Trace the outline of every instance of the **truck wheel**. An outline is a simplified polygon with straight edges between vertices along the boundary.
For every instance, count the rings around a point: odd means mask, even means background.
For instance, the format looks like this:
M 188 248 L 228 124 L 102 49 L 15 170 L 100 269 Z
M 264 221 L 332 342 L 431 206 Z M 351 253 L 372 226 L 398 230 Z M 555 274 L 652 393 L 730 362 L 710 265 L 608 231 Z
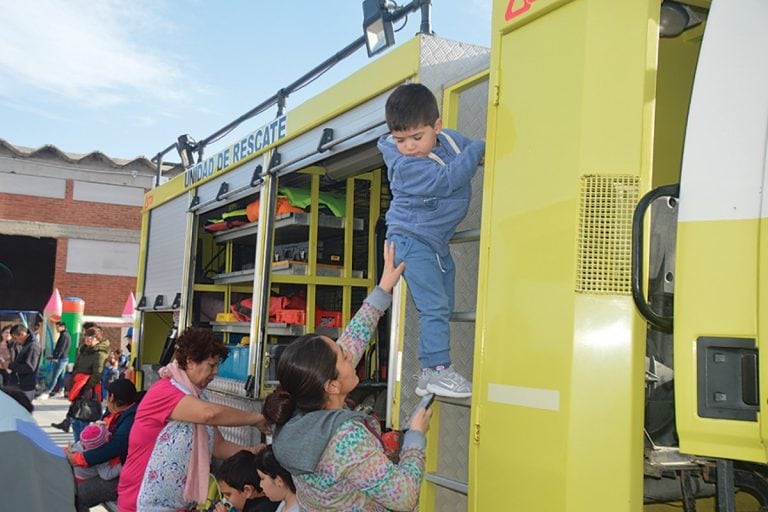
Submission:
M 750 495 L 761 505 L 761 511 L 768 511 L 768 480 L 759 472 L 746 469 L 734 469 L 734 484 L 737 490 Z

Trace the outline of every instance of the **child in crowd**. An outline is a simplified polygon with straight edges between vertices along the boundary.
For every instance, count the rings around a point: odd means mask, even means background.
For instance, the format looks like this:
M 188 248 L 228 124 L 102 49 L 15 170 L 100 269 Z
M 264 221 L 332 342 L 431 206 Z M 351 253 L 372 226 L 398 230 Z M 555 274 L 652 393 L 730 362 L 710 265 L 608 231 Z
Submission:
M 73 466 L 76 483 L 81 483 L 97 476 L 106 481 L 112 480 L 118 477 L 122 468 L 120 457 L 116 457 L 110 460 L 90 467 L 77 466 Z M 80 453 L 97 448 L 108 442 L 111 436 L 106 426 L 100 423 L 93 423 L 84 428 L 80 436 L 80 440 L 72 445 L 70 449 L 70 453 Z
M 450 356 L 450 316 L 453 310 L 455 270 L 448 244 L 456 229 L 467 213 L 471 197 L 471 180 L 483 159 L 486 143 L 467 138 L 455 131 L 443 128 L 435 96 L 422 84 L 406 84 L 398 87 L 388 98 L 385 108 L 385 117 L 391 133 L 379 139 L 378 147 L 384 157 L 393 198 L 386 215 L 387 239 L 395 244 L 396 265 L 403 261 L 406 265 L 404 275 L 414 302 L 420 314 L 419 356 L 421 367 L 416 393 L 420 396 L 430 393 L 462 399 L 471 396 L 471 384 L 452 367 Z
M 110 342 L 110 348 L 103 368 L 101 380 L 101 386 L 102 394 L 101 399 L 102 401 L 106 400 L 107 394 L 107 389 L 110 383 L 116 381 L 119 377 L 118 359 L 119 355 L 114 346 Z M 119 351 L 119 343 L 117 349 Z
M 281 502 L 275 512 L 300 512 L 296 490 L 290 473 L 279 464 L 273 452 L 272 446 L 270 444 L 256 455 L 256 464 L 257 472 L 261 480 L 261 486 L 264 492 L 269 499 L 275 502 Z
M 13 356 L 11 351 L 13 343 L 10 333 L 11 330 L 11 326 L 4 326 L 0 332 L 0 364 L 4 364 L 5 362 L 9 362 L 13 360 Z M 4 369 L 0 369 L 0 388 L 5 386 L 8 383 L 9 375 L 8 371 Z
M 222 494 L 226 501 L 217 504 L 215 508 L 216 512 L 274 512 L 278 505 L 265 496 L 260 485 L 260 478 L 256 469 L 256 455 L 247 450 L 241 450 L 224 461 L 217 473 L 217 479 Z

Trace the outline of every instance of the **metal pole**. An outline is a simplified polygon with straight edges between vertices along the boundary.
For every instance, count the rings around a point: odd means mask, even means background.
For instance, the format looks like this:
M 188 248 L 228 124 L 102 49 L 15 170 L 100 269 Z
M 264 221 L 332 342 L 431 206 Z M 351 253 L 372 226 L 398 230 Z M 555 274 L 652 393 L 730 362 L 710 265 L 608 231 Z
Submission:
M 717 512 L 736 512 L 735 503 L 734 466 L 732 460 L 718 459 L 716 463 L 716 469 L 717 473 L 716 478 L 717 483 L 716 487 L 717 491 L 716 498 L 717 508 Z
M 421 22 L 420 29 L 419 33 L 424 34 L 433 35 L 431 27 L 431 0 L 421 0 Z
M 202 151 L 205 146 L 219 137 L 227 133 L 243 122 L 263 112 L 273 105 L 278 105 L 278 116 L 282 115 L 285 107 L 285 99 L 291 94 L 365 45 L 365 36 L 361 36 L 351 43 L 312 69 L 253 108 L 207 137 L 199 141 L 196 148 L 202 156 Z M 432 35 L 431 22 L 431 0 L 413 0 L 412 2 L 390 13 L 388 17 L 390 21 L 397 21 L 404 17 L 411 12 L 421 9 L 421 20 L 420 33 Z M 176 142 L 156 155 L 153 161 L 158 160 L 169 151 L 177 147 Z

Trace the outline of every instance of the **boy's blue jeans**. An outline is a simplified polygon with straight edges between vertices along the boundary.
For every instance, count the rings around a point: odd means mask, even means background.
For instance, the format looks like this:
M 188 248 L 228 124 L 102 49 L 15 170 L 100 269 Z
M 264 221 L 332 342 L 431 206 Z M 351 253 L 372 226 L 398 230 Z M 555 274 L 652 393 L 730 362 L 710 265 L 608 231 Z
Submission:
M 451 362 L 450 355 L 450 326 L 449 322 L 454 306 L 455 270 L 454 263 L 449 252 L 444 256 L 440 256 L 428 244 L 409 236 L 398 234 L 390 234 L 387 238 L 395 244 L 395 265 L 404 260 L 406 266 L 404 275 L 412 298 L 420 314 L 419 357 L 422 368 L 433 368 L 440 365 L 449 366 Z

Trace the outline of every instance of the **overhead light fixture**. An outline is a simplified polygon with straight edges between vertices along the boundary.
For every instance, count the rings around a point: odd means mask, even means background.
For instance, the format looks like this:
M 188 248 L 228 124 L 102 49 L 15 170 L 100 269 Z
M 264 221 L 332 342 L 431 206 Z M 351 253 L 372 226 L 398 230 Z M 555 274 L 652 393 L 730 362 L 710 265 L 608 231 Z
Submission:
M 193 151 L 197 150 L 197 143 L 187 133 L 178 137 L 177 142 L 177 150 L 182 161 L 182 165 L 186 169 L 194 164 L 194 156 Z
M 672 0 L 664 0 L 661 6 L 659 25 L 659 33 L 660 37 L 672 38 L 676 37 L 689 28 L 702 23 L 703 18 L 696 13 L 691 7 Z
M 387 0 L 363 0 L 363 25 L 366 47 L 369 57 L 373 56 L 387 48 L 395 44 L 394 30 L 389 15 L 389 11 L 387 5 Z

